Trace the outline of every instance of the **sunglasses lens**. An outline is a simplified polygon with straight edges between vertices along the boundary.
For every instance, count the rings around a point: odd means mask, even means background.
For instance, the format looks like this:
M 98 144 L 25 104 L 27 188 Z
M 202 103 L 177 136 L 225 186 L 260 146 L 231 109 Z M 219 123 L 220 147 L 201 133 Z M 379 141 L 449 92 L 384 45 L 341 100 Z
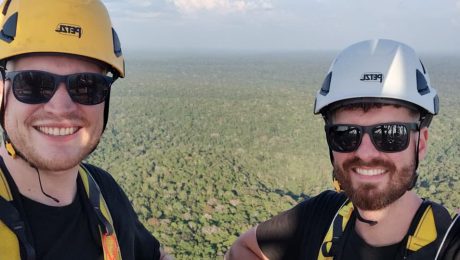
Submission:
M 331 125 L 327 133 L 328 142 L 331 149 L 338 152 L 350 152 L 356 150 L 360 143 L 361 137 L 361 133 L 360 129 L 354 126 L 340 125 Z
M 95 105 L 100 103 L 104 101 L 109 93 L 110 86 L 111 82 L 102 75 L 93 73 L 82 73 L 69 76 L 68 85 L 68 90 L 71 97 L 73 101 L 85 105 Z
M 95 105 L 103 102 L 108 95 L 113 79 L 104 75 L 95 73 L 81 73 L 69 75 L 57 75 L 42 71 L 21 71 L 17 72 L 7 72 L 6 75 L 7 79 L 12 80 L 13 92 L 18 101 L 29 104 L 47 103 L 53 96 L 60 82 L 66 82 L 68 92 L 73 101 L 85 105 Z
M 372 136 L 373 142 L 377 149 L 384 152 L 397 152 L 405 150 L 407 147 L 409 139 L 408 130 L 405 125 L 397 124 L 384 124 L 374 127 L 372 130 Z
M 53 75 L 34 71 L 28 71 L 26 72 L 21 72 L 14 76 L 12 84 L 13 88 L 13 93 L 17 99 L 21 102 L 29 104 L 33 104 L 44 103 L 49 101 L 53 95 L 55 91 Z
M 382 152 L 399 152 L 404 150 L 407 148 L 409 141 L 409 129 L 417 129 L 417 124 L 411 124 L 386 123 L 388 124 L 382 124 L 371 126 L 343 125 L 333 125 L 327 126 L 327 137 L 329 146 L 333 151 L 340 152 L 354 152 L 359 146 L 364 132 L 369 134 L 376 149 Z

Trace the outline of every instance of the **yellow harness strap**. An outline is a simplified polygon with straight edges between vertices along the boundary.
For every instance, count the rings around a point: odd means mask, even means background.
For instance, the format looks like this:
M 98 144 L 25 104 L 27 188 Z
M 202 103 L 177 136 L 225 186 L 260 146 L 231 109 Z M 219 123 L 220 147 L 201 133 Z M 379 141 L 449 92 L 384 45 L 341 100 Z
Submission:
M 422 217 L 419 222 L 417 227 L 414 233 L 409 236 L 406 247 L 408 249 L 415 252 L 416 251 L 436 240 L 437 236 L 437 232 L 436 227 L 433 210 L 430 204 L 425 210 Z
M 99 228 L 104 256 L 104 260 L 121 260 L 121 254 L 115 231 L 113 227 L 113 222 L 106 203 L 97 184 L 86 168 L 82 164 L 79 171 L 79 174 L 84 185 L 85 190 L 99 221 Z M 0 220 L 0 259 L 17 260 L 21 260 L 18 237 L 16 235 L 4 222 Z M 13 199 L 8 183 L 4 174 L 0 168 L 0 196 L 7 201 L 12 201 Z
M 104 254 L 104 260 L 122 260 L 119 246 L 115 230 L 113 226 L 113 221 L 106 203 L 103 197 L 97 184 L 86 168 L 82 164 L 80 167 L 79 173 L 88 196 L 97 216 L 100 223 L 99 228 L 100 233 L 102 241 L 102 245 Z
M 332 260 L 335 252 L 335 246 L 343 233 L 350 218 L 354 208 L 352 203 L 347 199 L 343 204 L 336 214 L 334 218 L 324 239 L 318 255 L 318 260 Z
M 0 219 L 0 241 L 1 239 L 0 248 L 0 259 L 17 260 L 21 259 L 20 255 L 19 242 L 17 237 L 15 233 Z M 5 176 L 4 177 L 3 171 L 0 170 L 0 196 L 7 201 L 12 201 L 12 197 L 10 189 Z
M 334 218 L 324 239 L 318 255 L 318 260 L 333 260 L 336 253 L 336 247 L 349 221 L 354 209 L 352 203 L 347 200 L 341 207 Z M 417 252 L 417 251 L 435 241 L 437 237 L 437 231 L 435 221 L 435 217 L 433 212 L 432 205 L 428 205 L 424 211 L 422 216 L 419 220 L 416 228 L 414 232 L 408 236 L 406 248 L 410 254 Z

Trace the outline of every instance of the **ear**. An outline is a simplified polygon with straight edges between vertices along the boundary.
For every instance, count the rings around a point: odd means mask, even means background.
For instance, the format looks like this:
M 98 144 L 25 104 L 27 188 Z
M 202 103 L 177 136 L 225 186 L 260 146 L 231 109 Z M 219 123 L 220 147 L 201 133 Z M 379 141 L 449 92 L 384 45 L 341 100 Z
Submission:
M 418 153 L 419 159 L 420 161 L 424 159 L 427 152 L 427 143 L 429 135 L 429 132 L 427 127 L 423 127 L 419 132 L 420 137 L 419 138 L 419 149 Z

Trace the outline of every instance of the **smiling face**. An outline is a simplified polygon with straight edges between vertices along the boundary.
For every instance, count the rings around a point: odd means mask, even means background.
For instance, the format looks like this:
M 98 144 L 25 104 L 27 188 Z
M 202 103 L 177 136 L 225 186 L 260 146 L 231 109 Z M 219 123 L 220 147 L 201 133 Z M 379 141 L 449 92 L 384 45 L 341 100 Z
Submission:
M 417 141 L 419 133 L 411 130 L 409 146 L 401 152 L 387 153 L 378 151 L 373 144 L 368 134 L 365 134 L 360 145 L 356 151 L 345 153 L 333 152 L 334 162 L 334 172 L 343 189 L 354 205 L 363 210 L 377 210 L 385 207 L 392 203 L 402 196 L 410 186 L 415 169 L 415 154 Z M 385 106 L 372 108 L 365 112 L 362 108 L 352 109 L 342 109 L 336 112 L 333 118 L 333 124 L 352 124 L 365 126 L 390 122 L 417 122 L 418 117 L 413 115 L 406 107 Z M 419 159 L 422 160 L 426 152 L 426 143 L 428 136 L 428 129 L 423 127 L 420 131 Z
M 32 105 L 19 102 L 13 95 L 11 87 L 11 81 L 7 80 L 5 84 L 6 97 L 5 128 L 15 148 L 29 161 L 40 169 L 52 171 L 63 171 L 76 166 L 96 147 L 102 133 L 103 121 L 104 102 L 97 105 L 87 106 L 73 102 L 69 95 L 64 83 L 60 84 L 54 95 L 49 102 L 42 104 L 36 104 Z M 72 56 L 36 55 L 21 57 L 8 63 L 8 71 L 35 70 L 47 71 L 55 74 L 64 75 L 81 72 L 103 73 L 102 68 L 95 63 Z

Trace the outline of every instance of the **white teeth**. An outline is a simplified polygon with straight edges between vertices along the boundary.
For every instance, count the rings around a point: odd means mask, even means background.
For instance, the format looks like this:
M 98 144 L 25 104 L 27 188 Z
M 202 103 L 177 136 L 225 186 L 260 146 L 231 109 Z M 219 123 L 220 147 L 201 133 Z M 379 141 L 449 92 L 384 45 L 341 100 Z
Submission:
M 57 136 L 61 136 L 70 135 L 76 132 L 77 131 L 77 127 L 60 128 L 54 127 L 47 127 L 41 126 L 37 129 L 41 132 L 48 135 Z
M 373 176 L 381 174 L 382 174 L 386 171 L 383 169 L 368 169 L 356 168 L 355 170 L 358 174 L 368 176 Z

